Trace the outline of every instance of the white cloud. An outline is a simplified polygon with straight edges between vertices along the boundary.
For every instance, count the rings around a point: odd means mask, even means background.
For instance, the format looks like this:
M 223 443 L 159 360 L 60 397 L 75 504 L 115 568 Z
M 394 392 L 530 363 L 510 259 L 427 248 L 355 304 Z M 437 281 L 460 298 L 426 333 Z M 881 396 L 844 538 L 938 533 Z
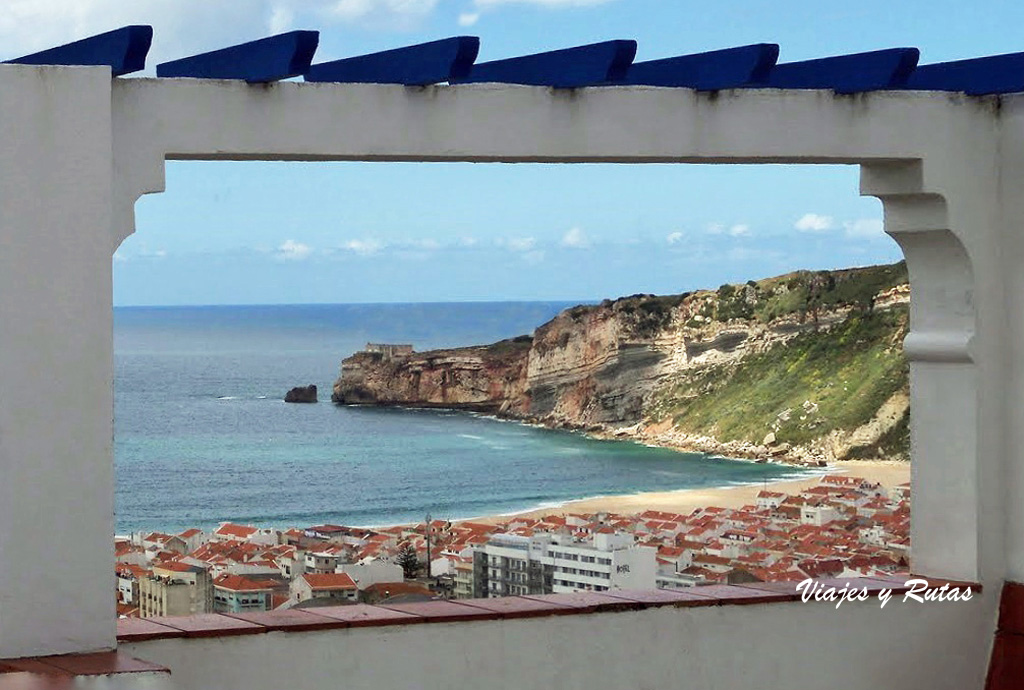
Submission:
M 408 31 L 418 29 L 437 9 L 440 0 L 250 0 L 246 2 L 211 2 L 207 0 L 147 0 L 143 2 L 126 2 L 122 0 L 5 0 L 0 15 L 0 59 L 9 59 L 131 24 L 148 24 L 154 27 L 153 46 L 147 62 L 151 67 L 159 62 L 259 38 L 300 26 L 326 30 L 337 24 L 351 24 L 373 29 Z
M 281 260 L 299 261 L 305 259 L 311 254 L 312 249 L 307 245 L 288 239 L 277 248 L 276 257 Z
M 130 24 L 150 24 L 156 30 L 148 64 L 152 64 L 222 47 L 299 27 L 330 29 L 332 25 L 345 24 L 387 31 L 411 31 L 419 29 L 436 13 L 441 0 L 250 0 L 246 2 L 211 2 L 207 0 L 147 0 L 143 2 L 127 2 L 123 0 L 4 0 L 0 20 L 0 59 L 13 58 Z M 473 0 L 473 4 L 458 16 L 460 26 L 471 26 L 479 20 L 480 10 L 507 5 L 530 5 L 555 9 L 598 5 L 614 0 Z
M 458 25 L 466 27 L 476 24 L 480 17 L 482 12 L 505 6 L 512 6 L 533 7 L 550 10 L 581 8 L 596 6 L 616 1 L 614 0 L 473 0 L 473 8 L 477 11 L 470 11 L 462 13 L 458 16 Z
M 441 248 L 441 243 L 434 239 L 430 238 L 418 240 L 412 240 L 405 244 L 408 246 L 415 249 L 422 250 L 433 251 Z
M 115 263 L 122 262 L 128 262 L 128 257 L 119 250 L 114 252 L 113 259 Z
M 542 263 L 545 257 L 545 252 L 541 250 L 536 250 L 534 251 L 530 251 L 523 254 L 523 260 L 532 265 Z
M 327 4 L 326 15 L 347 23 L 360 24 L 372 27 L 396 30 L 411 30 L 417 27 L 432 14 L 438 4 L 438 0 L 335 0 Z
M 474 0 L 477 7 L 490 7 L 513 4 L 530 5 L 549 8 L 560 8 L 583 7 L 606 4 L 615 0 Z
M 353 239 L 345 242 L 341 245 L 342 249 L 355 253 L 361 256 L 370 256 L 376 254 L 385 247 L 384 242 L 371 238 L 369 239 Z
M 477 245 L 479 241 L 474 237 L 466 236 L 459 239 L 459 245 L 465 247 L 472 247 Z
M 676 231 L 669 234 L 666 238 L 666 242 L 671 245 L 678 244 L 682 242 L 684 238 L 684 233 L 680 231 Z
M 821 215 L 812 213 L 807 213 L 797 220 L 794 226 L 797 230 L 804 232 L 817 232 L 831 230 L 834 226 L 834 219 L 830 216 Z
M 747 224 L 735 224 L 728 226 L 721 223 L 711 223 L 706 226 L 706 233 L 714 235 L 728 234 L 733 237 L 750 236 L 751 227 Z
M 560 244 L 564 247 L 580 249 L 588 248 L 590 245 L 590 240 L 582 230 L 578 227 L 574 227 L 565 233 Z
M 114 0 L 7 0 L 0 16 L 0 43 L 5 57 L 13 57 L 51 47 L 130 24 L 151 24 L 154 28 L 154 40 L 148 63 L 153 65 L 161 61 L 257 38 L 269 34 L 275 23 L 281 21 L 289 7 L 297 5 L 296 1 L 260 0 L 250 3 L 212 3 L 205 0 L 150 0 L 144 3 Z
M 843 225 L 847 236 L 855 238 L 867 238 L 881 236 L 884 232 L 884 222 L 880 219 L 858 219 L 858 220 L 846 222 Z
M 504 246 L 513 251 L 522 252 L 527 252 L 533 249 L 536 245 L 536 239 L 533 237 L 516 237 L 503 240 L 498 241 L 499 246 Z
M 275 5 L 271 7 L 270 14 L 267 24 L 268 31 L 272 34 L 281 33 L 290 30 L 294 24 L 295 18 L 294 11 L 289 7 L 285 5 Z

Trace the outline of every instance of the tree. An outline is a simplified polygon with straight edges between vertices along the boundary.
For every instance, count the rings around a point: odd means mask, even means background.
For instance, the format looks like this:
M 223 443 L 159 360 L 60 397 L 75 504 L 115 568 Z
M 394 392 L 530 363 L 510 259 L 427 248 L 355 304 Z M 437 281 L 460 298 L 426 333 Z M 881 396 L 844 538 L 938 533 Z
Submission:
M 408 542 L 400 549 L 397 559 L 397 564 L 401 566 L 406 579 L 410 579 L 415 578 L 420 568 L 420 563 L 414 548 Z

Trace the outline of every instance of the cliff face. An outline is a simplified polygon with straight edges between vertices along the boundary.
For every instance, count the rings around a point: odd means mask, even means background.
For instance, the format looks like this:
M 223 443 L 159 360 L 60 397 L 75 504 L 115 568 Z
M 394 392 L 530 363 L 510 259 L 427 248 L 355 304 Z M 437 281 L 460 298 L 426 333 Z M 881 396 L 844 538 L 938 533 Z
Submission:
M 526 337 L 501 342 L 490 346 L 460 348 L 392 356 L 381 352 L 359 352 L 343 361 L 341 377 L 334 384 L 332 402 L 342 404 L 407 405 L 411 406 L 455 408 L 519 416 L 526 412 L 525 372 L 532 339 Z
M 907 386 L 901 347 L 906 321 L 905 266 L 900 265 L 832 272 L 802 273 L 677 296 L 639 295 L 566 310 L 528 336 L 483 347 L 456 348 L 393 357 L 363 351 L 345 359 L 332 398 L 337 403 L 452 407 L 483 411 L 560 426 L 632 436 L 655 442 L 756 457 L 773 454 L 799 460 L 843 458 L 859 448 L 869 455 L 889 441 L 897 455 L 900 441 L 889 438 L 905 420 L 907 404 L 896 395 Z

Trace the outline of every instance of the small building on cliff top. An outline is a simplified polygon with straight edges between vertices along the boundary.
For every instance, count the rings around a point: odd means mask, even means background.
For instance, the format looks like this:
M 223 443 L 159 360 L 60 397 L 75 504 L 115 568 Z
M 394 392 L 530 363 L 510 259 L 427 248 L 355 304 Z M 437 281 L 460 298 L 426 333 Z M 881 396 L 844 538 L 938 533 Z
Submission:
M 412 344 L 394 344 L 372 343 L 367 343 L 364 351 L 368 353 L 381 354 L 386 359 L 391 359 L 411 356 L 414 352 Z

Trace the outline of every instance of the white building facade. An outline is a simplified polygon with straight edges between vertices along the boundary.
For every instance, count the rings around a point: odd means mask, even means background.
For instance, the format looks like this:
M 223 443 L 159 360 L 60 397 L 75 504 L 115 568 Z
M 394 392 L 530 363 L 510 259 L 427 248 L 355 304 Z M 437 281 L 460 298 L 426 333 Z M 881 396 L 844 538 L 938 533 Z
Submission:
M 529 537 L 510 534 L 496 535 L 474 554 L 480 575 L 476 587 L 478 596 L 497 597 L 534 594 L 588 591 L 602 592 L 611 589 L 653 589 L 656 585 L 656 548 L 636 544 L 633 536 L 625 533 L 595 534 L 592 539 L 585 540 L 558 534 L 539 533 Z

